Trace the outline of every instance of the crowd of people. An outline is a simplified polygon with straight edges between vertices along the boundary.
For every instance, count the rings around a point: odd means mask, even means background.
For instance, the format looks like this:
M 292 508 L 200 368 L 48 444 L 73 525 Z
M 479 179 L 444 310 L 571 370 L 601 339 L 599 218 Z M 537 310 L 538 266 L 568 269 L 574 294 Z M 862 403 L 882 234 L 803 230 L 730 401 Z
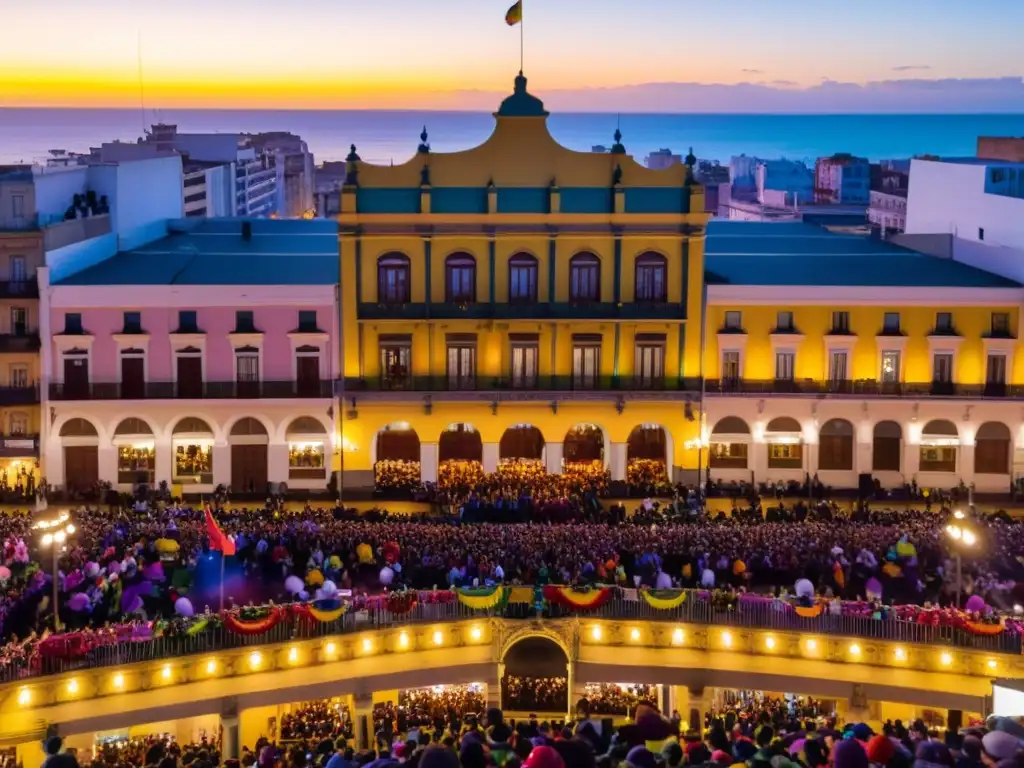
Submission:
M 385 580 L 392 589 L 505 584 L 616 584 L 622 586 L 689 587 L 855 599 L 871 595 L 887 603 L 950 605 L 957 592 L 956 570 L 944 531 L 949 516 L 921 511 L 861 510 L 851 515 L 826 504 L 739 508 L 732 514 L 697 518 L 678 514 L 647 499 L 634 512 L 598 506 L 582 517 L 569 516 L 567 522 L 467 524 L 466 517 L 396 517 L 380 511 L 362 515 L 338 509 L 235 509 L 218 511 L 218 522 L 237 547 L 234 562 L 243 575 L 228 595 L 239 603 L 289 599 L 285 586 L 292 577 L 309 586 L 308 595 L 328 581 L 342 590 L 381 591 Z M 58 559 L 59 610 L 65 627 L 97 626 L 120 617 L 174 617 L 178 597 L 192 582 L 210 543 L 203 509 L 171 505 L 153 509 L 82 509 L 73 515 L 75 530 Z M 0 517 L 0 629 L 7 640 L 19 642 L 53 624 L 49 586 L 52 551 L 41 548 L 28 516 Z M 1023 601 L 1024 569 L 1017 556 L 1024 548 L 1024 526 L 1004 516 L 971 520 L 979 542 L 962 560 L 962 600 L 978 595 L 987 605 L 1006 610 Z M 542 508 L 531 507 L 526 519 L 552 520 Z
M 564 676 L 527 676 L 506 674 L 502 681 L 502 700 L 506 709 L 515 711 L 536 712 L 551 712 L 566 711 L 568 707 L 568 679 Z
M 284 742 L 329 738 L 336 739 L 343 736 L 352 737 L 352 721 L 349 709 L 339 702 L 326 699 L 303 703 L 282 715 L 279 727 L 279 739 Z
M 396 716 L 395 730 L 403 732 L 411 728 L 432 727 L 436 730 L 440 730 L 471 715 L 475 716 L 486 708 L 486 702 L 480 685 L 453 685 L 400 691 Z
M 643 701 L 653 701 L 656 697 L 654 686 L 638 684 L 625 685 L 621 684 L 588 684 L 583 691 L 589 704 L 591 714 L 624 716 L 634 711 L 638 704 Z

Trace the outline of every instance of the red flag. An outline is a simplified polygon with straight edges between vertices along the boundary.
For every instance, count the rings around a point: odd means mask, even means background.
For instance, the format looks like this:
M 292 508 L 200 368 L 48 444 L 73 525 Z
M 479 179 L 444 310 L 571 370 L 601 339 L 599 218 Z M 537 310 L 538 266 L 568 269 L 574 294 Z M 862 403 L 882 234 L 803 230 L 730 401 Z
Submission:
M 211 507 L 207 505 L 205 511 L 205 522 L 211 550 L 222 552 L 224 556 L 230 556 L 235 555 L 236 549 L 233 540 L 226 536 L 217 524 L 212 514 Z

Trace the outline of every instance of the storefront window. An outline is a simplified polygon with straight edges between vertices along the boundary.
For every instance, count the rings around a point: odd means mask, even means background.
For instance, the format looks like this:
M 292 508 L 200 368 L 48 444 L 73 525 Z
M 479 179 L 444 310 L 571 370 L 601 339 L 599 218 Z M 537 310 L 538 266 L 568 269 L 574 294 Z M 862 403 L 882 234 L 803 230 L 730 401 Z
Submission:
M 175 442 L 174 449 L 174 473 L 173 478 L 175 482 L 186 484 L 213 484 L 213 478 L 212 470 L 213 464 L 212 443 L 191 441 Z
M 954 446 L 920 446 L 920 471 L 943 472 L 956 473 L 957 448 Z
M 309 442 L 305 443 L 289 443 L 289 479 L 322 479 L 326 478 L 325 447 L 323 442 Z
M 802 444 L 780 443 L 768 444 L 768 467 L 775 469 L 800 469 L 802 466 Z
M 118 447 L 118 483 L 125 484 L 133 484 L 140 483 L 152 485 L 154 481 L 155 463 L 155 449 L 153 443 L 142 443 L 133 445 L 123 445 Z
M 747 469 L 748 446 L 744 443 L 712 443 L 709 447 L 709 466 L 715 468 Z

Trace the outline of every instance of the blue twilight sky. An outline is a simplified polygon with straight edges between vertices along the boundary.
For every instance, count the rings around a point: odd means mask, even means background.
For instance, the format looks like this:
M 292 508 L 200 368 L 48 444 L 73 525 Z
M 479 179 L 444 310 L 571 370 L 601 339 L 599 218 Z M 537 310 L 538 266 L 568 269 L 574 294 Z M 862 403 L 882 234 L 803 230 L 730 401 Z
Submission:
M 439 98 L 447 108 L 475 104 L 473 91 L 504 92 L 519 65 L 519 30 L 506 27 L 503 16 L 511 0 L 57 0 L 0 0 L 4 45 L 0 47 L 0 106 L 59 105 L 135 106 L 139 99 L 139 43 L 146 100 L 167 106 L 424 107 Z M 978 87 L 997 88 L 990 99 L 1017 99 L 1024 67 L 1024 0 L 524 0 L 526 70 L 534 90 L 588 101 L 587 89 L 658 83 L 716 84 L 725 87 L 747 82 L 778 90 L 813 89 L 805 98 L 816 99 L 823 83 L 867 84 L 901 79 L 1017 79 Z

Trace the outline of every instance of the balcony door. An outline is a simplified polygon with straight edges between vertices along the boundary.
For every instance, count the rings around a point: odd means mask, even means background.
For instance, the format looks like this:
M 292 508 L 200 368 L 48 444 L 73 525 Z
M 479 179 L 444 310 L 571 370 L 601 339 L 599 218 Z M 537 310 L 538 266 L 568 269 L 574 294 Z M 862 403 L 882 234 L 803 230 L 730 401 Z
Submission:
M 201 399 L 203 395 L 203 364 L 201 351 L 193 347 L 187 347 L 177 354 L 176 361 L 176 371 L 177 393 L 178 398 Z
M 296 385 L 298 397 L 321 397 L 320 386 L 320 358 L 318 348 L 310 346 L 298 347 L 296 354 Z
M 120 393 L 122 399 L 142 399 L 145 395 L 145 366 L 144 351 L 136 349 L 125 349 L 121 355 L 121 388 Z
M 89 377 L 89 365 L 87 353 L 83 350 L 74 349 L 65 353 L 63 363 L 64 396 L 70 399 L 83 399 L 88 396 L 90 382 Z

